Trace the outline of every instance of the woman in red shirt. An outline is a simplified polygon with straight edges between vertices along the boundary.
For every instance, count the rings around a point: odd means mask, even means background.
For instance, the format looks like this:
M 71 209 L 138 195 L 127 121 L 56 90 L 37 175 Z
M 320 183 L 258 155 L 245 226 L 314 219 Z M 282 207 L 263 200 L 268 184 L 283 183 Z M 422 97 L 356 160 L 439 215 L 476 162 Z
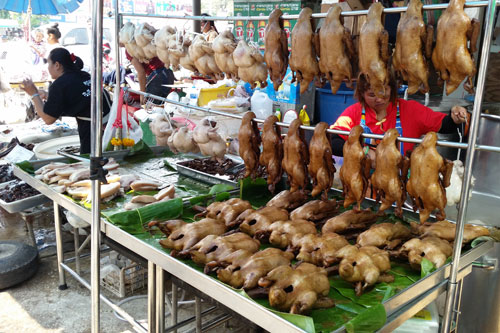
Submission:
M 355 96 L 359 102 L 346 108 L 336 121 L 330 128 L 340 130 L 350 131 L 355 126 L 360 125 L 364 127 L 365 133 L 384 134 L 389 128 L 397 128 L 401 135 L 405 137 L 418 138 L 430 131 L 442 133 L 455 133 L 458 125 L 465 122 L 468 118 L 468 114 L 465 108 L 458 106 L 453 106 L 449 115 L 437 112 L 415 101 L 409 101 L 398 98 L 396 81 L 392 76 L 383 98 L 376 97 L 364 75 L 361 74 L 358 79 L 355 92 Z M 343 135 L 333 135 L 332 140 L 333 155 L 343 156 L 343 146 L 347 137 Z M 374 148 L 377 144 L 376 140 L 365 139 L 365 143 L 372 148 L 366 151 L 371 160 L 375 161 L 375 153 Z M 406 153 L 413 148 L 414 144 L 404 142 L 402 152 Z

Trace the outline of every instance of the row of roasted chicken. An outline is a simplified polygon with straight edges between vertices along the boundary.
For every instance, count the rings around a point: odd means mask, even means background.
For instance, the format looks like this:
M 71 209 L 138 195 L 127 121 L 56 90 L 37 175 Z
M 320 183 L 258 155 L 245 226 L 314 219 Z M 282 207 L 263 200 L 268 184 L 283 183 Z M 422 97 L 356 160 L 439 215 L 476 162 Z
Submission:
M 390 282 L 393 277 L 386 273 L 391 269 L 390 254 L 396 257 L 407 257 L 412 267 L 419 270 L 422 258 L 428 259 L 437 267 L 441 267 L 452 253 L 451 241 L 455 238 L 455 225 L 445 221 L 427 225 L 412 224 L 412 230 L 400 223 L 387 223 L 373 224 L 380 216 L 368 209 L 357 212 L 350 209 L 339 215 L 339 203 L 334 200 L 325 201 L 317 200 L 306 202 L 309 198 L 300 192 L 283 191 L 276 196 L 264 207 L 255 210 L 248 201 L 235 198 L 209 205 L 200 221 L 189 223 L 177 219 L 156 224 L 169 237 L 159 241 L 162 246 L 172 250 L 171 255 L 186 258 L 190 257 L 194 262 L 205 266 L 205 273 L 216 272 L 218 279 L 236 288 L 255 291 L 258 286 L 268 296 L 271 306 L 280 310 L 295 313 L 307 313 L 311 308 L 333 306 L 333 301 L 327 297 L 329 290 L 328 274 L 338 271 L 341 278 L 354 284 L 358 295 L 365 289 L 380 281 Z M 466 225 L 463 242 L 468 242 L 477 237 L 488 234 L 485 228 Z M 357 236 L 356 245 L 350 245 L 347 240 L 366 228 L 372 224 L 370 228 Z M 259 251 L 261 243 L 269 243 L 275 247 Z M 290 262 L 295 258 L 301 264 L 291 267 Z M 322 224 L 321 233 L 318 233 L 318 226 Z M 411 239 L 413 234 L 421 237 Z M 399 249 L 394 250 L 405 241 Z
M 255 45 L 250 45 L 244 40 L 238 41 L 229 29 L 218 35 L 214 30 L 207 35 L 197 35 L 193 39 L 169 26 L 157 30 L 146 22 L 136 28 L 131 22 L 125 23 L 119 34 L 120 41 L 125 47 L 129 54 L 145 63 L 156 56 L 176 71 L 181 66 L 191 71 L 219 79 L 225 77 L 244 80 L 254 87 L 257 82 L 266 87 L 268 74 L 273 82 L 275 91 L 281 85 L 289 65 L 295 79 L 301 84 L 300 92 L 303 93 L 315 78 L 318 85 L 323 85 L 328 80 L 331 84 L 332 92 L 336 93 L 343 80 L 351 81 L 355 75 L 354 68 L 359 66 L 359 73 L 365 75 L 376 96 L 384 96 L 386 87 L 389 83 L 389 73 L 391 65 L 403 80 L 408 82 L 408 93 L 428 92 L 429 64 L 431 60 L 442 81 L 446 81 L 446 91 L 449 95 L 468 77 L 464 88 L 472 93 L 472 78 L 477 70 L 471 55 L 475 51 L 480 27 L 478 20 L 471 20 L 464 11 L 464 0 L 452 0 L 438 21 L 435 45 L 433 50 L 434 27 L 424 25 L 422 0 L 411 0 L 398 25 L 396 42 L 392 58 L 388 43 L 388 34 L 383 25 L 383 5 L 377 2 L 371 5 L 365 22 L 360 29 L 358 42 L 354 43 L 349 30 L 345 28 L 341 16 L 341 7 L 337 4 L 330 9 L 319 31 L 315 31 L 311 8 L 303 8 L 291 33 L 291 55 L 289 51 L 286 32 L 283 27 L 282 12 L 277 8 L 271 13 L 265 31 L 265 50 L 263 56 Z

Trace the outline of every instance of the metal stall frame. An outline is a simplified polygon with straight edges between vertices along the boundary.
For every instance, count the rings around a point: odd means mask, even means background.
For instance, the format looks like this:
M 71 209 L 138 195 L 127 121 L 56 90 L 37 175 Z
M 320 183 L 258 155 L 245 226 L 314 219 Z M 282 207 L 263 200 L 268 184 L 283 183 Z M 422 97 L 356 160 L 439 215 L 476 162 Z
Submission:
M 460 201 L 456 232 L 456 239 L 463 240 L 464 219 L 467 211 L 467 199 L 470 188 L 470 182 L 472 175 L 472 166 L 475 150 L 500 151 L 497 147 L 485 146 L 476 146 L 478 128 L 486 71 L 489 55 L 492 31 L 492 24 L 497 0 L 477 1 L 465 3 L 465 7 L 483 7 L 487 6 L 485 23 L 483 27 L 483 47 L 481 55 L 476 94 L 473 111 L 468 145 L 452 144 L 440 142 L 438 144 L 458 148 L 468 148 L 466 157 L 465 176 L 462 186 L 462 195 Z M 100 128 L 102 121 L 102 103 L 102 97 L 96 93 L 102 74 L 101 60 L 102 56 L 102 16 L 103 0 L 95 0 L 92 9 L 94 19 L 92 24 L 93 28 L 92 44 L 95 49 L 92 67 L 92 109 L 91 113 L 93 146 L 91 157 L 99 159 L 102 154 Z M 99 200 L 93 200 L 92 211 L 92 265 L 91 269 L 93 274 L 91 279 L 92 301 L 92 332 L 97 332 L 99 328 L 99 249 L 98 245 L 100 233 L 99 225 L 100 219 L 100 205 Z M 446 310 L 442 332 L 450 331 L 452 320 L 452 312 L 457 313 L 455 301 L 457 291 L 456 284 L 459 272 L 460 256 L 460 242 L 455 242 L 451 270 L 451 276 L 448 284 Z M 256 16 L 239 17 L 231 16 L 222 17 L 180 16 L 166 16 L 129 14 L 126 16 L 198 20 L 265 20 L 270 17 Z M 342 16 L 352 16 L 367 15 L 367 10 L 342 12 Z M 446 9 L 449 4 L 438 4 L 436 5 L 424 5 L 424 10 Z M 385 8 L 383 13 L 397 13 L 406 11 L 407 7 Z M 96 180 L 92 182 L 92 193 L 93 199 L 99 197 L 99 187 Z M 118 7 L 115 0 L 115 19 L 118 20 L 123 15 L 118 13 Z M 422 140 L 406 138 L 399 141 L 418 143 Z M 283 19 L 297 19 L 299 15 L 284 15 Z M 326 13 L 312 15 L 315 19 L 326 17 Z M 117 72 L 119 72 L 120 61 L 117 56 Z M 365 137 L 376 138 L 381 137 L 374 135 L 365 135 Z M 118 37 L 114 45 L 118 50 Z M 331 131 L 332 133 L 345 134 L 340 131 Z M 176 104 L 169 100 L 165 102 Z M 120 25 L 117 20 L 116 26 Z M 310 129 L 308 126 L 303 129 Z M 204 111 L 207 109 L 199 108 Z

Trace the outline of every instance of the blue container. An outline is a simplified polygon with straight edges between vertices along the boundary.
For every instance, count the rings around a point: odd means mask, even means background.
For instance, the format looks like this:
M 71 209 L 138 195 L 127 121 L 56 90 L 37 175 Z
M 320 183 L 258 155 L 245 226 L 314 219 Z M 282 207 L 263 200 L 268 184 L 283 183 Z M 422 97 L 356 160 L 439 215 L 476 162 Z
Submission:
M 331 92 L 330 84 L 326 84 L 324 88 L 316 88 L 316 115 L 319 115 L 319 121 L 325 122 L 329 124 L 333 124 L 345 109 L 358 101 L 354 99 L 354 90 L 348 89 L 343 82 L 341 86 L 335 95 Z

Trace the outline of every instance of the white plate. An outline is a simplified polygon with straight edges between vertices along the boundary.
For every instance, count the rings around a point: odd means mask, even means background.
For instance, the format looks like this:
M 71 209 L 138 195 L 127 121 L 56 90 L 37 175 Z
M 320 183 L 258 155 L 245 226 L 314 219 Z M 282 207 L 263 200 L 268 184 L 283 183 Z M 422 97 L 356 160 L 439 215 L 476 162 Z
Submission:
M 73 136 L 67 136 L 49 140 L 38 144 L 34 147 L 33 151 L 37 159 L 47 159 L 61 157 L 56 153 L 60 149 L 69 146 L 80 146 L 80 142 L 78 134 Z

